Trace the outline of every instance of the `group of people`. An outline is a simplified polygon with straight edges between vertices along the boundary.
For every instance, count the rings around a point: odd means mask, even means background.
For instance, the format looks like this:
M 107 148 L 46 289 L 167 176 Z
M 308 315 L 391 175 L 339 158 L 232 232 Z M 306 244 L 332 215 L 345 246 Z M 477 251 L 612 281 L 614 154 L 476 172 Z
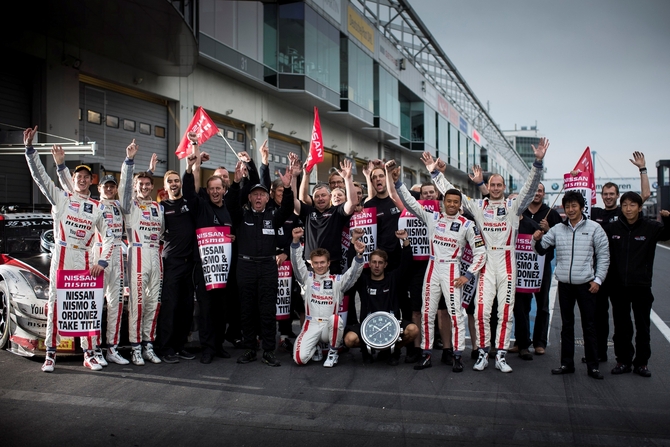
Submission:
M 420 370 L 431 367 L 437 320 L 443 351 L 441 360 L 458 373 L 464 370 L 466 308 L 472 337 L 474 370 L 483 371 L 495 351 L 495 369 L 511 373 L 507 358 L 514 315 L 516 319 L 516 345 L 510 349 L 528 360 L 532 343 L 536 356 L 545 353 L 549 313 L 550 258 L 544 263 L 542 287 L 535 294 L 538 310 L 532 342 L 529 332 L 530 295 L 516 293 L 515 241 L 522 228 L 535 239 L 535 250 L 541 255 L 556 248 L 561 314 L 563 319 L 561 367 L 551 372 L 561 374 L 574 371 L 574 302 L 579 303 L 586 342 L 585 359 L 590 377 L 599 378 L 598 360 L 605 361 L 596 347 L 596 295 L 607 274 L 610 257 L 607 238 L 600 227 L 582 216 L 578 194 L 566 193 L 563 200 L 568 218 L 564 222 L 543 204 L 542 162 L 550 143 L 544 137 L 534 149 L 536 160 L 518 196 L 505 198 L 505 180 L 500 174 L 492 174 L 486 184 L 478 166 L 470 177 L 485 198 L 476 200 L 465 196 L 445 178 L 446 163 L 424 152 L 422 160 L 434 180 L 411 190 L 401 182 L 396 162 L 371 161 L 363 171 L 369 192 L 364 199 L 362 186 L 353 180 L 351 163 L 345 159 L 327 180 L 309 191 L 309 175 L 297 154 L 290 154 L 287 169 L 271 181 L 267 140 L 259 149 L 262 163 L 258 171 L 250 155 L 241 151 L 233 173 L 220 166 L 199 190 L 202 163 L 209 161 L 209 154 L 199 151 L 197 134 L 187 134 L 193 148 L 182 175 L 170 170 L 163 176 L 168 198 L 158 203 L 152 199 L 155 153 L 148 170 L 136 173 L 134 160 L 139 149 L 134 140 L 127 148 L 120 178 L 105 176 L 99 183 L 100 200 L 91 199 L 92 171 L 82 164 L 70 175 L 62 148 L 52 148 L 61 188 L 48 177 L 31 143 L 38 127 L 24 131 L 25 154 L 34 179 L 53 207 L 56 248 L 52 255 L 51 278 L 60 270 L 89 270 L 92 276 L 104 275 L 107 316 L 106 344 L 98 337 L 81 337 L 85 368 L 98 371 L 109 363 L 129 364 L 118 350 L 125 273 L 129 287 L 129 334 L 132 364 L 172 362 L 196 357 L 184 349 L 191 328 L 195 298 L 199 306 L 198 325 L 202 363 L 210 364 L 215 356 L 230 358 L 223 346 L 225 339 L 244 351 L 236 362 L 244 364 L 257 360 L 257 350 L 262 349 L 261 361 L 270 366 L 281 366 L 276 356 L 278 324 L 280 346 L 291 351 L 297 365 L 323 360 L 323 367 L 336 366 L 342 349 L 360 348 L 364 364 L 385 358 L 390 365 L 398 365 L 402 347 L 406 349 L 405 361 Z M 647 260 L 656 240 L 668 239 L 668 227 L 640 216 L 642 201 L 626 193 L 622 199 L 622 220 L 613 212 L 605 217 L 613 222 L 609 244 L 628 244 L 612 260 L 612 269 L 625 269 L 626 275 L 611 274 L 624 283 L 612 286 L 617 373 L 630 372 L 632 363 L 639 375 L 647 376 L 651 272 L 650 268 L 629 269 L 627 263 Z M 54 371 L 58 341 L 55 281 L 51 281 L 47 313 L 46 358 L 41 370 Z M 646 234 L 644 247 L 633 249 L 620 226 Z M 425 229 L 425 257 L 417 249 L 411 226 Z M 366 324 L 381 313 L 390 314 L 398 326 Z M 636 317 L 638 354 L 633 362 L 631 304 Z M 585 241 L 570 249 L 567 230 Z M 126 272 L 122 252 L 124 229 L 128 246 Z M 645 287 L 644 304 L 633 295 L 639 286 Z M 383 349 L 370 340 L 388 334 Z M 300 319 L 300 334 L 292 333 L 292 319 Z M 644 157 L 636 152 L 634 163 L 644 168 Z M 400 215 L 415 219 L 414 224 L 400 224 Z M 646 340 L 641 316 L 647 312 Z M 571 271 L 575 260 L 583 264 Z

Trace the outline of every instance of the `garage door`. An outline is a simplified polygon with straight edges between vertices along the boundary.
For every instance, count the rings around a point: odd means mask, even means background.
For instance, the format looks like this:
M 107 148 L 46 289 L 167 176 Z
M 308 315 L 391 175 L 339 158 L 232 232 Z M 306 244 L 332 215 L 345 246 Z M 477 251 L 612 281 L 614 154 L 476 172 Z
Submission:
M 297 142 L 291 142 L 274 138 L 271 135 L 268 143 L 269 147 L 270 157 L 269 164 L 271 181 L 277 178 L 280 169 L 282 174 L 284 173 L 288 163 L 288 156 L 290 152 L 296 153 L 304 162 L 307 158 L 302 152 L 301 145 Z
M 96 86 L 80 82 L 80 134 L 85 142 L 98 142 L 98 151 L 95 156 L 85 155 L 81 156 L 81 162 L 89 164 L 99 163 L 105 171 L 118 173 L 125 158 L 125 150 L 134 138 L 139 147 L 139 151 L 135 159 L 137 170 L 147 170 L 153 152 L 158 155 L 159 162 L 155 172 L 156 176 L 162 176 L 167 170 L 168 149 L 167 140 L 168 111 L 165 103 L 160 100 L 154 102 Z

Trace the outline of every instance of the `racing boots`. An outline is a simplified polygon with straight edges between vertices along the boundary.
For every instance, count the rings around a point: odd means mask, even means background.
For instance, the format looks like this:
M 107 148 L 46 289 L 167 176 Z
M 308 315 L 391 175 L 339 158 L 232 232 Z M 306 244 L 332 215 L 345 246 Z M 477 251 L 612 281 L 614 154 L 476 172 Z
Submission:
M 94 351 L 85 351 L 83 365 L 87 368 L 93 371 L 97 371 L 102 370 L 102 365 L 98 361 Z
M 506 356 L 506 351 L 504 350 L 498 350 L 496 354 L 495 367 L 497 369 L 504 373 L 509 373 L 513 371 L 511 367 L 507 364 L 505 356 Z
M 54 351 L 47 351 L 45 361 L 41 368 L 42 371 L 45 372 L 49 373 L 54 371 L 56 360 L 56 352 Z
M 111 346 L 107 348 L 107 353 L 106 358 L 107 362 L 112 363 L 123 365 L 129 364 L 129 361 L 121 356 L 119 352 L 117 351 L 115 346 Z

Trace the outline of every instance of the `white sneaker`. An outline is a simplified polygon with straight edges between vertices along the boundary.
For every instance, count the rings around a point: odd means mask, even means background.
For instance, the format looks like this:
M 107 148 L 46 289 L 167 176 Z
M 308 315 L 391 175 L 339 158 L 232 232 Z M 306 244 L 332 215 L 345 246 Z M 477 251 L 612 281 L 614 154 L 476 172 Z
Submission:
M 140 345 L 132 347 L 132 358 L 131 356 L 132 363 L 138 366 L 142 366 L 145 365 L 142 354 L 142 349 Z
M 84 354 L 84 358 L 83 365 L 87 368 L 93 371 L 97 371 L 102 370 L 102 366 L 99 364 L 96 356 L 94 352 L 95 351 L 88 351 Z
M 317 344 L 315 353 L 314 354 L 312 358 L 313 361 L 318 362 L 322 361 L 323 359 L 323 350 L 321 344 Z
M 484 350 L 480 348 L 479 351 L 479 356 L 476 362 L 473 367 L 473 370 L 479 371 L 483 371 L 488 365 L 488 353 L 484 351 Z
M 501 350 L 497 352 L 496 357 L 495 367 L 502 372 L 506 373 L 510 373 L 514 370 L 507 364 L 505 356 L 506 356 L 506 351 L 502 350 Z
M 335 366 L 338 362 L 339 354 L 338 356 L 338 351 L 334 349 L 330 349 L 328 353 L 328 355 L 324 363 L 323 364 L 324 367 L 330 368 Z
M 97 361 L 100 365 L 104 367 L 108 366 L 108 362 L 105 359 L 102 352 L 102 349 L 98 348 L 93 352 Z
M 123 365 L 129 364 L 129 361 L 121 356 L 119 352 L 117 351 L 115 347 L 109 347 L 107 350 L 106 360 L 109 362 L 118 364 Z
M 149 361 L 155 364 L 161 363 L 162 362 L 158 356 L 154 353 L 153 347 L 151 343 L 147 343 L 143 350 L 142 356 L 144 359 Z
M 55 367 L 56 357 L 56 352 L 51 351 L 47 351 L 45 361 L 41 368 L 42 372 L 53 372 Z

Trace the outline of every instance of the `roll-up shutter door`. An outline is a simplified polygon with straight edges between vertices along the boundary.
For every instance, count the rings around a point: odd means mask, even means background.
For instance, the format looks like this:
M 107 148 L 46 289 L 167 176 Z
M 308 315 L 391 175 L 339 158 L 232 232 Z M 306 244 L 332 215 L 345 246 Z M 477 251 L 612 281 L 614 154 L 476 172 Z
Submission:
M 159 161 L 154 174 L 161 177 L 167 170 L 168 148 L 167 130 L 168 114 L 166 103 L 160 100 L 150 101 L 94 85 L 80 82 L 80 106 L 81 110 L 80 131 L 83 141 L 90 142 L 95 141 L 98 145 L 96 156 L 82 155 L 80 160 L 84 163 L 100 163 L 107 172 L 119 172 L 126 155 L 126 148 L 134 138 L 139 147 L 139 152 L 135 158 L 136 170 L 147 170 L 153 153 L 157 153 Z
M 232 181 L 237 160 L 237 158 L 220 135 L 214 135 L 201 146 L 201 151 L 206 152 L 210 155 L 210 159 L 207 163 L 203 164 L 203 169 L 206 174 L 222 166 L 228 170 Z M 237 125 L 234 123 L 224 123 L 212 116 L 212 119 L 223 135 L 236 152 L 247 151 L 251 157 L 255 157 L 250 148 L 247 139 L 244 128 L 241 124 Z M 206 177 L 201 180 L 205 181 Z
M 269 165 L 271 181 L 275 180 L 278 176 L 279 169 L 283 175 L 288 164 L 288 156 L 290 152 L 296 153 L 304 162 L 306 160 L 306 156 L 302 152 L 301 145 L 297 142 L 291 142 L 274 138 L 271 135 L 269 141 L 269 150 L 270 156 Z
M 33 126 L 32 104 L 33 100 L 33 77 L 25 75 L 33 70 L 29 68 L 38 64 L 33 61 L 24 62 L 7 55 L 6 60 L 11 60 L 15 62 L 2 64 L 0 71 L 0 122 L 6 125 L 0 125 L 0 144 L 21 144 L 23 140 L 22 132 L 25 128 Z M 32 179 L 24 155 L 8 155 L 1 158 L 0 177 L 0 203 L 15 204 L 30 204 Z M 38 141 L 44 141 L 45 136 L 38 136 Z M 37 73 L 37 68 L 32 72 Z M 16 69 L 23 66 L 21 70 Z

